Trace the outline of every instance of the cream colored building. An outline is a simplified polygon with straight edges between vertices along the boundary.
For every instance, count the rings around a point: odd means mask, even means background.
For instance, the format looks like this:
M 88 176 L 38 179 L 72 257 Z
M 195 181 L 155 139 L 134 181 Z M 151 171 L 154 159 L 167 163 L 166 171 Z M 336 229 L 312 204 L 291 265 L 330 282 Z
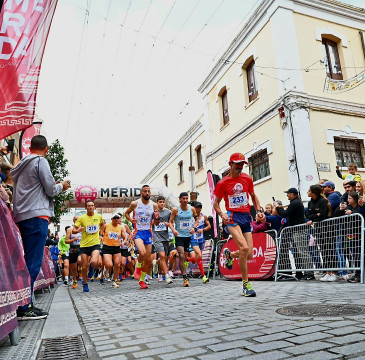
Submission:
M 347 164 L 355 161 L 358 165 L 358 172 L 365 178 L 365 159 L 364 152 L 365 130 L 365 45 L 363 32 L 365 28 L 365 10 L 334 1 L 324 0 L 264 0 L 231 43 L 199 88 L 205 105 L 205 112 L 198 122 L 199 126 L 193 126 L 145 178 L 144 182 L 162 182 L 166 173 L 169 177 L 168 187 L 173 191 L 183 188 L 193 190 L 193 179 L 189 185 L 179 181 L 179 162 L 189 162 L 190 146 L 193 153 L 199 143 L 203 151 L 204 169 L 190 173 L 194 179 L 199 197 L 206 209 L 210 208 L 209 192 L 204 177 L 209 169 L 220 177 L 229 169 L 228 160 L 232 152 L 243 152 L 251 165 L 246 169 L 254 178 L 255 190 L 262 204 L 272 201 L 272 197 L 286 201 L 283 191 L 293 186 L 299 189 L 303 200 L 308 200 L 307 193 L 309 186 L 324 178 L 334 181 L 338 190 L 343 192 L 342 181 L 336 174 L 336 164 L 340 165 L 343 173 L 347 172 Z M 193 141 L 190 141 L 189 132 L 194 132 Z

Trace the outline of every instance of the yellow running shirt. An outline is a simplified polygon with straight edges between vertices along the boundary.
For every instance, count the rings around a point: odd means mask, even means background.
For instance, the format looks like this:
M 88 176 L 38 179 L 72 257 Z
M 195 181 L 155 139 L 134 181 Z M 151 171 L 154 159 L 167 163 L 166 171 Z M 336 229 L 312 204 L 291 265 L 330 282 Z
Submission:
M 115 246 L 119 247 L 120 243 L 119 244 L 119 239 L 121 236 L 122 226 L 118 224 L 115 228 L 110 222 L 109 224 L 107 224 L 104 231 L 103 244 L 104 245 L 111 246 Z
M 102 216 L 95 212 L 93 216 L 89 216 L 85 214 L 78 218 L 74 225 L 77 227 L 84 227 L 84 230 L 82 232 L 80 247 L 89 247 L 100 244 L 100 240 L 99 235 L 100 226 L 103 222 Z

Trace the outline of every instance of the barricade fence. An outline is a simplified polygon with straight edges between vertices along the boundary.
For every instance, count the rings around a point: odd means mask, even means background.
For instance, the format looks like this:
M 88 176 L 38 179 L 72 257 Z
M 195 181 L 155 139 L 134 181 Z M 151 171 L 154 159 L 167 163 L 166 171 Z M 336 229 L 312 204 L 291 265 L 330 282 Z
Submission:
M 293 226 L 283 228 L 277 242 L 277 253 L 275 276 L 275 282 L 279 277 L 287 276 L 296 278 L 299 272 L 303 272 L 311 274 L 315 271 L 321 271 L 338 272 L 338 275 L 346 275 L 350 271 L 355 271 L 355 274 L 360 274 L 361 283 L 364 283 L 364 218 L 359 214 L 351 214 L 314 223 L 311 225 L 304 224 Z

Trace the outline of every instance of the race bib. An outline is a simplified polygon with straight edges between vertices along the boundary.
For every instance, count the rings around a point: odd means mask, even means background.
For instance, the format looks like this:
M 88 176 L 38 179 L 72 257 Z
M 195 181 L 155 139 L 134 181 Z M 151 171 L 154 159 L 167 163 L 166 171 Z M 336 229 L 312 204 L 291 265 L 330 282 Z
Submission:
M 108 239 L 114 240 L 118 240 L 119 238 L 119 233 L 111 232 L 109 232 L 108 235 Z
M 183 230 L 190 230 L 191 226 L 191 225 L 190 221 L 180 221 L 180 229 Z
M 144 226 L 145 226 L 150 224 L 151 218 L 149 217 L 145 217 L 141 216 L 138 221 L 139 225 Z
M 240 208 L 245 207 L 248 203 L 247 193 L 239 193 L 241 194 L 230 195 L 228 196 L 229 204 L 229 208 Z
M 89 234 L 93 234 L 98 232 L 99 230 L 99 226 L 97 225 L 89 225 L 87 226 L 86 227 L 86 233 Z
M 204 234 L 202 233 L 194 233 L 194 239 L 199 240 L 203 238 Z
M 166 227 L 164 223 L 165 222 L 161 222 L 159 225 L 155 225 L 155 230 L 156 232 L 161 231 L 166 231 L 167 228 Z

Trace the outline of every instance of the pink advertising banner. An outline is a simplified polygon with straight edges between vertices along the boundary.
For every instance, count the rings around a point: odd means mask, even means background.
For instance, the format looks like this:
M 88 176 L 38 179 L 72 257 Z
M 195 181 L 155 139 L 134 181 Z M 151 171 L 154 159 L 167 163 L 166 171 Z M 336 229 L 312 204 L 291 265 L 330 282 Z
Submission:
M 30 154 L 30 144 L 33 137 L 37 135 L 40 135 L 40 132 L 42 124 L 41 122 L 34 122 L 32 126 L 22 131 L 20 138 L 20 157 L 21 159 Z
M 27 128 L 32 125 L 35 111 L 36 99 L 41 63 L 51 23 L 57 4 L 57 0 L 4 0 L 0 15 L 0 139 Z
M 214 237 L 216 238 L 218 237 L 217 226 L 217 219 L 216 212 L 213 205 L 214 205 L 215 197 L 213 193 L 215 187 L 212 173 L 209 169 L 207 172 L 207 177 L 210 194 L 211 203 L 212 207 L 213 227 L 214 227 Z

